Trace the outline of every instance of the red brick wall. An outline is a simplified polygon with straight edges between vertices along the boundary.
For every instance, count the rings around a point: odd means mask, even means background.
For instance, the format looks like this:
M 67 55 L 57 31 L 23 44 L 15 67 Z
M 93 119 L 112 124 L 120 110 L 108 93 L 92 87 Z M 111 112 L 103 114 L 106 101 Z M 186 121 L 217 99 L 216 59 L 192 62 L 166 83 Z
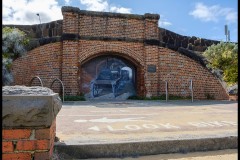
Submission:
M 79 28 L 79 34 L 83 36 L 93 36 L 97 37 L 101 36 L 106 37 L 125 37 L 130 38 L 143 39 L 144 37 L 144 21 L 135 19 L 118 18 L 114 17 L 99 17 L 87 15 L 80 15 Z
M 63 43 L 63 47 L 62 66 L 62 80 L 65 87 L 65 93 L 68 95 L 75 95 L 79 94 L 78 78 L 79 65 L 78 67 L 79 62 L 78 57 L 78 41 L 64 41 Z
M 165 93 L 165 81 L 169 81 L 169 93 L 174 95 L 185 96 L 189 96 L 190 92 L 189 87 L 191 78 L 194 84 L 194 99 L 204 99 L 209 95 L 217 99 L 228 99 L 228 96 L 216 77 L 211 74 L 207 69 L 195 61 L 181 54 L 166 48 L 159 47 L 158 45 L 145 43 L 144 40 L 150 40 L 151 42 L 158 42 L 159 38 L 158 19 L 152 15 L 136 16 L 112 14 L 102 14 L 94 12 L 84 12 L 68 10 L 63 12 L 63 32 L 65 35 L 76 34 L 81 38 L 65 39 L 61 42 L 53 43 L 41 46 L 31 51 L 25 56 L 16 60 L 13 65 L 13 71 L 15 80 L 15 84 L 27 84 L 33 76 L 38 76 L 43 80 L 44 86 L 49 86 L 51 82 L 54 78 L 58 78 L 62 80 L 65 87 L 65 94 L 70 95 L 76 95 L 84 91 L 81 86 L 84 81 L 89 79 L 89 77 L 82 77 L 85 75 L 81 69 L 81 65 L 95 57 L 109 54 L 119 56 L 134 64 L 136 68 L 137 88 L 137 94 L 141 96 L 158 96 Z M 156 66 L 156 72 L 148 72 L 148 66 Z M 102 37 L 107 37 L 111 39 L 106 40 Z
M 193 82 L 194 99 L 206 99 L 208 94 L 212 96 L 216 99 L 228 99 L 228 96 L 217 78 L 204 67 L 195 61 L 187 57 L 169 49 L 164 48 L 160 47 L 159 50 L 159 61 L 160 67 L 159 71 L 160 81 L 160 93 L 165 94 L 165 81 L 168 81 L 169 89 L 169 94 L 181 96 L 190 96 L 191 94 L 189 87 L 191 78 Z
M 4 160 L 8 160 L 13 159 L 11 160 L 19 159 L 30 160 L 34 158 L 35 159 L 51 159 L 53 153 L 54 141 L 56 133 L 56 120 L 54 120 L 52 124 L 49 128 L 40 128 L 18 129 L 2 129 L 2 159 Z

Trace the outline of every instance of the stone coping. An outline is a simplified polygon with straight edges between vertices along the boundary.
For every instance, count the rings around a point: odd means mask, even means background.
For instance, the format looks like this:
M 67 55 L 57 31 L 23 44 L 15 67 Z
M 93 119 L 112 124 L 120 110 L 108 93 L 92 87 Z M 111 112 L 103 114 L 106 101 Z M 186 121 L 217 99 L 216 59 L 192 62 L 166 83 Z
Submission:
M 93 16 L 110 17 L 120 18 L 133 19 L 138 19 L 142 20 L 147 19 L 154 19 L 158 20 L 160 19 L 160 15 L 159 14 L 155 14 L 145 13 L 144 15 L 130 14 L 115 13 L 111 12 L 100 12 L 94 11 L 80 10 L 79 8 L 75 7 L 67 6 L 63 6 L 61 9 L 62 12 L 70 12 L 77 13 L 81 15 Z
M 13 87 L 3 87 L 4 92 L 2 98 L 2 128 L 15 128 L 13 129 L 20 128 L 30 128 L 34 127 L 35 128 L 50 127 L 52 123 L 56 117 L 62 106 L 62 103 L 58 93 L 49 92 L 49 93 L 43 92 L 49 90 L 44 87 L 37 87 L 37 90 L 32 89 L 32 87 L 15 86 Z M 9 96 L 6 92 L 6 89 L 10 91 Z M 43 95 L 39 95 L 41 91 Z

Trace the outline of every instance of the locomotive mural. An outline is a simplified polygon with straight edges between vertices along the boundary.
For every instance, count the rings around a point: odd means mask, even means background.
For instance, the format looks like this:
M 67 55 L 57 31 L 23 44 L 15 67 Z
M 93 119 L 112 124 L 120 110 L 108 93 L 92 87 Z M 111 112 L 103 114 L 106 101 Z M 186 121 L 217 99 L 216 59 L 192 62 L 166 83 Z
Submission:
M 101 56 L 103 57 L 98 57 L 91 60 L 84 64 L 82 67 L 83 74 L 86 74 L 82 77 L 89 77 L 84 79 L 83 78 L 82 87 L 85 95 L 86 95 L 90 98 L 101 97 L 106 96 L 114 98 L 124 94 L 127 96 L 131 96 L 136 94 L 135 83 L 136 80 L 135 75 L 136 70 L 135 67 L 126 60 L 122 58 L 118 57 L 110 56 Z

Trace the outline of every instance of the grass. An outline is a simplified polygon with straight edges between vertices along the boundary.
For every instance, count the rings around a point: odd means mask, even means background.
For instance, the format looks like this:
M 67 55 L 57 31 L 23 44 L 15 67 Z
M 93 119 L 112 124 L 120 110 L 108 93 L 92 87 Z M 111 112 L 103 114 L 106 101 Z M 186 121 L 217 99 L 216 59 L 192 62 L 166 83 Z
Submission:
M 84 96 L 83 95 L 73 96 L 69 96 L 65 95 L 64 98 L 64 102 L 65 101 L 85 101 L 86 100 Z M 63 98 L 62 96 L 61 96 L 60 97 L 62 100 Z
M 162 94 L 164 95 L 159 96 L 155 96 L 150 98 L 146 97 L 135 96 L 131 96 L 127 99 L 136 100 L 166 100 L 166 95 Z M 172 95 L 169 95 L 168 100 L 190 100 L 191 98 L 190 96 L 184 97 Z
M 214 100 L 214 98 L 215 100 L 214 95 L 209 95 L 211 94 L 207 93 L 205 95 L 208 100 Z

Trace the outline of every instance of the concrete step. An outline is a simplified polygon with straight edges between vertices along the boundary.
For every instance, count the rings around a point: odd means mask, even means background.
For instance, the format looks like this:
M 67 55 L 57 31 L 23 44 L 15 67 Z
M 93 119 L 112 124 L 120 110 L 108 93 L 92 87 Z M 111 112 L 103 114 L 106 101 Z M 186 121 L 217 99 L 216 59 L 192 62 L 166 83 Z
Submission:
M 220 137 L 192 139 L 178 139 L 174 140 L 152 141 L 135 142 L 119 143 L 84 144 L 78 145 L 67 145 L 63 143 L 59 142 L 55 142 L 54 150 L 55 150 L 54 154 L 60 159 L 76 159 L 99 158 L 114 158 L 137 157 L 147 155 L 165 154 L 172 153 L 182 153 L 184 154 L 189 152 L 204 151 L 208 151 L 228 149 L 238 149 L 238 136 L 230 136 L 228 137 Z

